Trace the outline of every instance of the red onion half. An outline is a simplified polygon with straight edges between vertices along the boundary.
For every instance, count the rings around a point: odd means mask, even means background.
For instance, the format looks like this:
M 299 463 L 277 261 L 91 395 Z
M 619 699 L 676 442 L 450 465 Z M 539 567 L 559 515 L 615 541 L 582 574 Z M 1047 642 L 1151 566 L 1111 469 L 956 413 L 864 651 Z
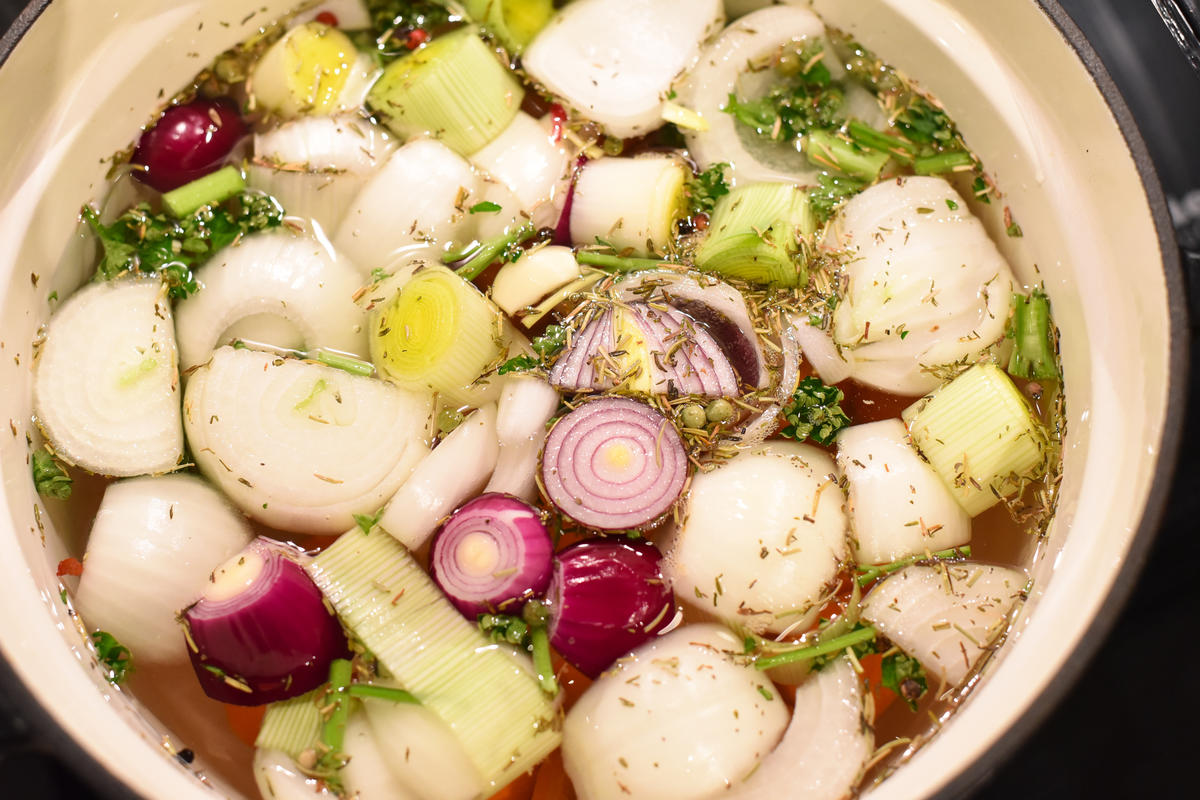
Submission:
M 547 498 L 565 515 L 586 526 L 601 530 L 627 530 L 640 528 L 654 522 L 671 508 L 681 494 L 687 475 L 688 458 L 681 438 L 672 423 L 648 405 L 625 397 L 603 397 L 584 403 L 558 420 L 547 437 L 542 456 L 541 479 Z
M 562 656 L 594 680 L 616 660 L 655 636 L 672 622 L 674 617 L 674 597 L 668 582 L 660 570 L 661 553 L 649 542 L 595 538 L 578 542 L 558 554 L 547 598 L 550 614 L 548 629 L 551 644 Z
M 304 554 L 284 544 L 260 537 L 216 570 L 200 599 L 183 611 L 182 618 L 188 640 L 188 652 L 196 674 L 206 694 L 216 700 L 237 705 L 260 705 L 306 693 L 327 681 L 331 660 L 347 655 L 346 637 L 340 624 L 325 605 L 322 595 L 298 561 Z
M 518 612 L 517 602 L 544 593 L 550 580 L 553 542 L 536 509 L 514 496 L 496 493 L 478 496 L 455 511 L 442 526 L 432 545 L 430 563 L 432 576 L 454 605 L 470 620 L 485 612 Z

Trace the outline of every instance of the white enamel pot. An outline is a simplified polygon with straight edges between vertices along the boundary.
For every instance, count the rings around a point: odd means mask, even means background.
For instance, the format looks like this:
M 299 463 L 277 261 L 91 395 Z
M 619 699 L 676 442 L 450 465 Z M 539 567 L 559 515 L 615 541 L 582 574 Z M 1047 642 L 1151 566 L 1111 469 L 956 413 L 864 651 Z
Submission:
M 965 704 L 937 737 L 870 796 L 881 799 L 962 795 L 1013 750 L 1065 692 L 1103 639 L 1139 572 L 1165 500 L 1183 413 L 1187 334 L 1177 250 L 1161 190 L 1129 112 L 1080 33 L 1053 0 L 812 0 L 818 11 L 927 87 L 943 101 L 1004 192 L 1024 238 L 995 237 L 1024 280 L 1037 270 L 1052 298 L 1061 332 L 1069 417 L 1061 500 L 1044 554 L 1034 567 L 1035 588 L 1014 635 Z M 293 3 L 289 0 L 37 0 L 3 42 L 7 60 L 0 69 L 0 354 L 0 669 L 1 677 L 67 761 L 112 795 L 186 799 L 238 794 L 233 787 L 196 778 L 204 766 L 171 756 L 181 744 L 126 693 L 113 689 L 100 677 L 61 598 L 54 567 L 68 551 L 31 486 L 25 434 L 31 429 L 31 344 L 48 315 L 50 292 L 64 295 L 85 280 L 84 260 L 61 257 L 75 233 L 79 206 L 102 188 L 107 154 L 123 149 L 160 103 L 214 56 Z M 998 207 L 991 230 L 1002 230 Z

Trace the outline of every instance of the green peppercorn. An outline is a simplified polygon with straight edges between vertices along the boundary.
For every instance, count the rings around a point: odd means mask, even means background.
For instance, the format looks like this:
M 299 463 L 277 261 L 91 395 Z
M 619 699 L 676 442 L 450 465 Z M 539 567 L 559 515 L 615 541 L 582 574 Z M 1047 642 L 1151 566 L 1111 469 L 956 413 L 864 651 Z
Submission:
M 732 404 L 727 400 L 722 398 L 714 400 L 708 404 L 705 410 L 706 417 L 709 422 L 718 423 L 728 422 L 734 416 L 734 409 Z
M 464 414 L 456 409 L 444 408 L 439 411 L 436 424 L 441 435 L 447 435 L 455 429 L 461 424 L 464 418 Z
M 687 428 L 700 429 L 704 428 L 707 423 L 708 419 L 704 408 L 698 404 L 694 403 L 690 403 L 682 407 L 679 413 L 679 419 L 683 426 Z

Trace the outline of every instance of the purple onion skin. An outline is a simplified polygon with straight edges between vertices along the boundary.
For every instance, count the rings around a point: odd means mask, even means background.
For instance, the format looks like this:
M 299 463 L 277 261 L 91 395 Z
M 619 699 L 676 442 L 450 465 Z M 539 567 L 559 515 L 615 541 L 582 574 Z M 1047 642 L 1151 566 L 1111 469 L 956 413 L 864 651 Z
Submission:
M 590 678 L 596 679 L 619 658 L 653 638 L 674 621 L 674 595 L 660 568 L 661 554 L 653 544 L 645 541 L 625 541 L 598 537 L 581 541 L 558 553 L 547 599 L 551 617 L 548 630 L 551 644 L 563 657 Z
M 757 386 L 760 378 L 759 367 L 755 345 L 749 341 L 741 328 L 724 314 L 713 307 L 699 300 L 668 297 L 670 304 L 702 325 L 713 337 L 724 352 L 726 357 L 742 382 L 751 387 Z
M 209 697 L 224 703 L 246 706 L 260 705 L 297 696 L 318 687 L 327 680 L 332 659 L 348 657 L 346 637 L 339 622 L 326 608 L 319 590 L 294 557 L 298 552 L 283 544 L 260 538 L 246 548 L 262 554 L 267 562 L 255 583 L 233 598 L 217 603 L 202 598 L 184 611 L 183 618 L 190 638 L 188 653 L 201 686 Z M 224 675 L 250 689 L 246 691 L 231 684 Z
M 582 168 L 589 160 L 586 155 L 581 154 L 577 158 L 572 173 L 571 179 L 561 213 L 555 228 L 552 244 L 571 247 L 573 243 L 570 230 L 570 220 L 578 177 Z
M 134 171 L 134 177 L 160 191 L 166 192 L 199 178 L 220 167 L 239 140 L 246 134 L 246 126 L 232 101 L 223 98 L 215 100 L 197 99 L 185 104 L 168 108 L 153 127 L 142 133 L 130 161 L 146 168 Z
M 451 515 L 436 535 L 430 551 L 430 570 L 432 578 L 464 616 L 473 621 L 482 613 L 519 613 L 522 600 L 543 595 L 549 585 L 553 558 L 553 541 L 538 510 L 516 497 L 500 493 L 488 493 L 469 501 Z M 475 577 L 465 573 L 457 547 L 472 533 L 490 537 L 502 555 L 502 562 L 489 574 Z

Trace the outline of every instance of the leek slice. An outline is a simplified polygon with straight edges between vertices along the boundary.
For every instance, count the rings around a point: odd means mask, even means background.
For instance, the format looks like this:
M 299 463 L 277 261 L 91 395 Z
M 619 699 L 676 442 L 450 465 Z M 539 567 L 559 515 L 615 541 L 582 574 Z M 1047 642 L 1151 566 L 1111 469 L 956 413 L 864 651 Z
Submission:
M 619 253 L 645 257 L 663 250 L 672 239 L 675 222 L 684 214 L 686 206 L 684 187 L 691 173 L 678 158 L 668 155 L 649 155 L 635 158 L 603 158 L 591 161 L 582 169 L 577 179 L 570 220 L 571 239 L 578 244 L 589 245 L 601 241 L 612 246 Z
M 914 443 L 950 489 L 954 497 L 971 516 L 975 516 L 1043 475 L 1047 466 L 1049 443 L 1047 432 L 1025 398 L 1004 372 L 995 364 L 981 364 L 969 369 L 931 395 L 910 406 L 902 414 Z
M 544 27 L 554 13 L 553 0 L 463 0 L 468 15 L 496 37 L 511 54 L 519 55 L 522 51 Z
M 401 387 L 414 390 L 432 390 L 460 404 L 470 404 L 472 397 L 471 386 L 505 351 L 499 336 L 499 313 L 475 287 L 444 267 L 432 266 L 418 271 L 396 295 L 373 311 L 370 319 L 369 340 L 372 359 L 384 377 Z
M 341 31 L 318 22 L 311 22 L 292 29 L 268 49 L 256 65 L 248 83 L 255 102 L 288 117 L 312 114 L 330 114 L 359 107 L 377 72 L 370 56 L 357 50 L 352 41 Z
M 323 688 L 319 688 L 305 694 L 268 704 L 255 744 L 257 748 L 282 752 L 297 760 L 302 752 L 312 747 L 317 740 L 323 720 L 319 705 Z
M 196 278 L 204 288 L 178 304 L 176 313 L 181 365 L 185 370 L 206 362 L 218 345 L 230 343 L 229 328 L 253 316 L 253 327 L 240 326 L 234 331 L 243 339 L 278 348 L 329 349 L 365 359 L 369 352 L 365 330 L 367 315 L 352 299 L 362 281 L 359 269 L 318 241 L 286 230 L 250 235 L 197 270 Z M 281 332 L 293 328 L 299 341 L 274 338 L 280 335 L 263 326 L 265 316 L 287 321 Z
M 816 227 L 806 193 L 793 184 L 775 183 L 755 183 L 737 187 L 718 200 L 712 216 L 709 235 L 696 251 L 695 260 L 699 269 L 726 277 L 786 287 L 804 286 L 808 279 L 806 262 L 796 257 L 799 247 L 798 237 L 812 234 Z
M 561 737 L 554 725 L 555 703 L 541 691 L 528 659 L 486 639 L 473 623 L 463 618 L 404 547 L 394 539 L 379 532 L 364 534 L 357 528 L 345 534 L 313 560 L 307 570 L 343 620 L 399 685 L 416 696 L 423 707 L 438 715 L 455 734 L 486 784 L 493 792 L 543 759 L 559 745 Z M 403 752 L 393 756 L 403 761 Z
M 346 255 L 364 271 L 389 266 L 400 254 L 424 254 L 436 261 L 435 245 L 462 238 L 458 235 L 469 222 L 463 206 L 480 191 L 480 178 L 465 160 L 440 142 L 422 138 L 400 147 L 370 179 L 347 210 L 333 241 L 337 251 Z
M 429 45 L 391 63 L 368 93 L 367 105 L 381 115 L 386 126 L 402 138 L 424 135 L 439 139 L 458 153 L 468 155 L 480 149 L 503 131 L 517 114 L 523 90 L 519 82 L 473 28 L 467 27 L 436 38 Z
M 175 615 L 198 598 L 213 570 L 244 548 L 253 537 L 245 521 L 214 488 L 193 475 L 141 477 L 111 484 L 105 491 L 89 535 L 84 569 L 74 601 L 89 626 L 109 631 L 131 651 L 136 662 L 187 662 L 187 648 Z
M 269 353 L 222 347 L 190 379 L 185 396 L 185 424 L 197 466 L 249 516 L 280 530 L 310 533 L 335 533 L 354 525 L 354 514 L 373 514 L 407 478 L 419 460 L 428 452 L 433 398 L 427 393 L 411 392 L 322 364 L 278 357 Z
M 62 460 L 95 473 L 119 477 L 173 470 L 182 456 L 183 434 L 179 411 L 179 377 L 171 309 L 157 280 L 122 280 L 87 285 L 67 300 L 49 322 L 34 376 L 34 412 L 40 427 Z

